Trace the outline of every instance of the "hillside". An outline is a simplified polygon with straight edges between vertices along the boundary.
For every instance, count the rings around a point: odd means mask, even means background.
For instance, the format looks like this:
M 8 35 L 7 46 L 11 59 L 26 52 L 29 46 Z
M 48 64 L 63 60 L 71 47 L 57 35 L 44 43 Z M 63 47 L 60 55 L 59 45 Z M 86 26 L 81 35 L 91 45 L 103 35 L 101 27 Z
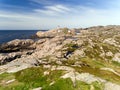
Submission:
M 36 34 L 39 38 L 39 39 L 35 41 L 31 39 L 21 40 L 17 39 L 6 43 L 1 45 L 0 46 L 0 90 L 120 90 L 120 26 L 110 25 L 108 26 L 98 26 L 86 28 L 72 29 L 64 28 L 60 28 L 51 30 L 44 32 L 37 32 Z

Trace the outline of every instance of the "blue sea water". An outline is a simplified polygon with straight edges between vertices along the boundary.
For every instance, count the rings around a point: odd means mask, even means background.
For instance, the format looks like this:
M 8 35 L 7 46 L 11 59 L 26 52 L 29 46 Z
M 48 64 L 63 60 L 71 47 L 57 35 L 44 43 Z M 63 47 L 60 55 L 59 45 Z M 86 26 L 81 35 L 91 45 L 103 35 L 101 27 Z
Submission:
M 35 35 L 38 30 L 0 30 L 0 44 L 5 43 L 12 40 L 17 39 L 27 39 L 31 37 L 29 36 Z

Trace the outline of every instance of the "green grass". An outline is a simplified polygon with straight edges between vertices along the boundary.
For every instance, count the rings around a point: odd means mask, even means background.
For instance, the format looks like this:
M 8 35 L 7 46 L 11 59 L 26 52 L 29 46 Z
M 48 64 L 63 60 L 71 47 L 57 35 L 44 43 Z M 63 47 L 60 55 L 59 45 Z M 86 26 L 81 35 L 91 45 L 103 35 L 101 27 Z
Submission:
M 91 84 L 93 85 L 95 90 L 104 90 L 104 84 L 96 81 Z
M 90 90 L 90 84 L 88 84 L 84 82 L 80 81 L 76 81 L 76 86 L 74 90 Z
M 15 78 L 16 79 L 15 81 L 8 84 L 3 84 L 5 85 L 0 84 L 0 90 L 29 90 L 35 88 L 42 87 L 43 89 L 44 90 L 90 90 L 90 84 L 84 83 L 86 82 L 76 81 L 75 85 L 73 85 L 73 83 L 70 78 L 64 79 L 63 79 L 59 77 L 66 73 L 62 72 L 64 71 L 59 70 L 55 70 L 51 71 L 50 69 L 44 69 L 41 67 L 31 67 L 33 68 L 28 68 L 24 70 L 22 70 L 16 73 L 12 74 L 5 73 L 0 75 L 0 81 L 4 80 L 8 80 L 7 81 Z M 44 76 L 44 74 L 43 76 L 44 71 L 48 71 L 50 72 L 49 75 Z M 56 82 L 51 85 L 49 84 L 53 82 L 53 81 Z M 93 86 L 98 87 L 100 86 L 96 86 L 95 85 Z M 98 90 L 100 90 L 99 88 Z
M 38 68 L 40 67 L 36 68 L 32 68 L 17 72 L 15 75 L 17 80 L 20 82 L 23 82 L 29 85 L 31 89 L 32 88 L 41 87 L 45 87 L 49 85 L 52 81 L 56 81 L 62 74 L 62 71 L 57 70 L 59 71 L 53 70 L 55 71 L 51 71 L 47 70 L 50 72 L 49 75 L 44 76 L 43 73 L 45 70 L 42 68 Z
M 42 79 L 45 79 L 43 77 L 43 73 L 44 69 L 43 68 L 35 67 L 37 68 L 33 67 L 32 68 L 28 68 L 24 70 L 20 71 L 16 73 L 15 74 L 16 79 L 21 82 L 25 82 L 28 83 L 32 82 L 36 82 Z
M 120 67 L 120 63 L 116 61 L 112 61 L 113 64 Z
M 0 82 L 4 81 L 2 80 L 6 81 L 5 80 L 7 81 L 13 79 L 15 79 L 15 81 L 11 83 L 7 84 L 0 84 L 0 90 L 28 90 L 39 87 L 48 87 L 51 82 L 56 81 L 58 80 L 63 73 L 63 71 L 59 70 L 55 70 L 51 71 L 50 69 L 44 69 L 41 67 L 31 67 L 33 68 L 28 68 L 24 70 L 18 71 L 17 73 L 11 74 L 5 73 L 0 75 Z M 50 72 L 49 75 L 44 75 L 44 71 L 46 71 L 46 70 Z
M 110 62 L 105 62 L 104 60 L 100 59 L 94 59 L 89 57 L 85 57 L 83 58 L 77 58 L 80 60 L 77 60 L 79 63 L 80 61 L 80 66 L 82 67 L 70 66 L 75 64 L 76 60 L 70 60 L 68 58 L 68 60 L 63 62 L 65 65 L 73 67 L 74 69 L 75 67 L 75 70 L 81 73 L 86 73 L 87 72 L 94 75 L 104 79 L 111 82 L 115 83 L 120 84 L 120 76 L 117 75 L 112 72 L 106 70 L 102 70 L 99 68 L 110 68 L 114 70 L 119 73 L 120 71 L 119 63 L 117 62 L 113 62 L 111 59 Z
M 82 67 L 74 67 L 76 70 L 77 71 L 81 73 L 86 73 L 87 72 L 96 76 L 104 79 L 111 82 L 116 83 L 120 85 L 120 76 L 117 75 L 109 71 L 105 70 L 101 70 L 98 68 L 96 68 L 84 66 Z
M 60 79 L 57 81 L 55 81 L 57 82 L 52 85 L 48 87 L 43 89 L 44 90 L 90 90 L 90 85 L 92 84 L 88 84 L 84 82 L 80 81 L 76 81 L 75 86 L 73 83 L 70 78 L 64 79 L 60 78 L 62 79 Z M 94 85 L 95 90 L 103 90 L 102 85 L 99 85 L 101 84 L 94 82 L 96 83 L 92 83 L 93 87 Z
M 42 87 L 43 89 L 44 90 L 90 90 L 91 86 L 91 85 L 93 86 L 95 90 L 103 90 L 103 87 L 104 85 L 98 82 L 94 82 L 91 84 L 88 84 L 84 82 L 80 81 L 76 81 L 74 85 L 70 78 L 64 79 L 63 79 L 59 77 L 66 73 L 62 72 L 64 71 L 56 70 L 52 71 L 49 69 L 44 69 L 41 67 L 34 67 L 30 68 L 27 69 L 23 70 L 22 70 L 14 74 L 10 74 L 6 73 L 0 75 L 0 81 L 7 80 L 7 81 L 15 78 L 16 80 L 14 82 L 7 84 L 0 84 L 0 90 L 29 90 L 35 88 Z M 94 68 L 85 66 L 80 68 L 78 67 L 73 67 L 77 70 L 75 71 L 82 72 L 87 72 L 99 77 L 100 77 L 109 81 L 114 82 L 118 84 L 120 84 L 120 77 L 112 73 L 112 72 L 101 70 L 98 68 Z M 43 76 L 44 71 L 48 71 L 50 72 L 49 75 L 44 76 L 44 74 Z M 49 84 L 53 82 L 53 81 L 55 82 L 51 85 Z
M 27 87 L 22 83 L 15 81 L 11 83 L 8 84 L 4 83 L 10 80 L 15 79 L 15 78 L 14 74 L 10 73 L 2 73 L 4 74 L 0 74 L 0 90 L 29 90 L 25 88 Z
M 4 74 L 0 74 L 0 82 L 3 80 L 7 81 L 15 78 L 16 77 L 12 74 L 6 73 L 2 73 Z
M 26 85 L 26 84 L 18 82 L 14 82 L 12 83 L 4 86 L 0 86 L 0 90 L 29 90 L 29 86 Z
M 74 90 L 73 84 L 71 80 L 72 79 L 67 78 L 69 79 L 60 79 L 53 84 L 53 85 L 43 88 L 43 90 Z
M 51 81 L 57 81 L 60 77 L 61 76 L 65 73 L 64 72 L 60 70 L 55 70 L 51 72 L 50 71 L 49 75 L 45 76 L 47 77 L 47 81 L 53 82 Z
M 98 60 L 87 57 L 83 58 L 81 58 L 80 61 L 85 64 L 89 65 L 91 67 L 100 68 L 105 67 L 105 65 L 102 61 L 98 59 Z

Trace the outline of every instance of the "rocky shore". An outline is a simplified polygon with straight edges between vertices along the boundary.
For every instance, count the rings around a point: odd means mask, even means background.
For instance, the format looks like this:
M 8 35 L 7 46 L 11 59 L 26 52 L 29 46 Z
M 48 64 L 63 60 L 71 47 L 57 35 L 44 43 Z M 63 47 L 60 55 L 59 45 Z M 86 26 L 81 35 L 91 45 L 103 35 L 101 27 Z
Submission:
M 41 73 L 43 73 L 43 75 L 39 74 L 42 76 L 46 76 L 46 75 L 50 76 L 51 74 L 50 72 L 56 71 L 56 73 L 62 71 L 62 74 L 61 74 L 55 79 L 54 75 L 47 79 L 49 85 L 43 86 L 47 83 L 42 84 L 38 79 L 39 82 L 33 82 L 38 84 L 34 86 L 28 86 L 29 88 L 24 90 L 58 90 L 56 89 L 48 89 L 51 88 L 60 87 L 55 85 L 59 82 L 59 79 L 65 79 L 65 80 L 69 78 L 73 84 L 71 84 L 70 90 L 120 90 L 120 26 L 112 25 L 108 25 L 110 26 L 100 26 L 85 28 L 74 29 L 64 28 L 60 28 L 51 30 L 44 32 L 39 31 L 35 34 L 39 37 L 39 39 L 35 41 L 31 39 L 26 39 L 18 40 L 20 39 L 13 40 L 4 44 L 0 45 L 0 86 L 0 90 L 5 90 L 3 89 L 7 88 L 7 90 L 20 90 L 22 89 L 9 89 L 10 87 L 4 84 L 10 80 L 2 79 L 1 78 L 5 73 L 11 74 L 15 73 L 28 72 L 23 70 L 28 70 L 30 74 L 32 72 L 28 69 L 34 68 L 33 70 L 37 68 L 42 69 Z M 15 77 L 13 74 L 13 78 L 11 78 L 15 80 L 7 85 L 16 83 L 17 82 L 19 86 L 20 81 L 24 84 L 24 88 L 26 88 L 27 87 L 24 81 L 18 79 L 18 77 L 14 78 Z M 39 69 L 37 72 L 33 71 L 32 75 L 37 77 L 39 76 L 35 76 L 39 73 Z M 71 83 L 64 83 L 66 84 L 63 89 L 58 89 L 61 90 L 68 90 L 66 86 Z M 49 79 L 54 77 L 53 81 Z M 16 88 L 18 86 L 12 85 Z M 33 79 L 30 83 L 31 85 L 31 82 L 35 80 Z

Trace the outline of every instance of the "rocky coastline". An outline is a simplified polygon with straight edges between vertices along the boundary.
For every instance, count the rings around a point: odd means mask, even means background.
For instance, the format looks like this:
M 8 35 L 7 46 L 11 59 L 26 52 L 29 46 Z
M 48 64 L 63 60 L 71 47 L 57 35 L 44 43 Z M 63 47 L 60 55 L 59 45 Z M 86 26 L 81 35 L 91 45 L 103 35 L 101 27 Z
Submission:
M 80 87 L 75 89 L 71 89 L 69 90 L 120 90 L 120 26 L 114 25 L 111 25 L 107 26 L 98 26 L 86 28 L 71 29 L 67 28 L 59 28 L 43 32 L 40 31 L 36 33 L 37 37 L 40 37 L 36 40 L 30 39 L 16 39 L 0 45 L 0 75 L 1 75 L 7 72 L 8 73 L 16 73 L 29 68 L 36 67 L 50 68 L 51 71 L 57 70 L 61 70 L 64 71 L 64 75 L 63 75 L 58 78 L 70 78 L 75 86 L 77 85 L 75 81 L 81 81 L 86 83 L 89 87 L 89 89 L 79 89 L 83 87 Z M 39 89 L 35 89 L 31 88 L 34 90 L 46 90 L 41 84 L 38 88 Z M 58 81 L 52 80 L 50 85 L 54 85 L 54 83 Z M 44 71 L 44 74 L 48 74 L 49 76 L 50 71 Z M 99 89 L 96 89 L 96 87 L 93 83 L 93 82 L 97 82 L 97 88 Z M 1 81 L 3 80 L 0 80 L 0 85 L 1 87 L 3 83 Z

